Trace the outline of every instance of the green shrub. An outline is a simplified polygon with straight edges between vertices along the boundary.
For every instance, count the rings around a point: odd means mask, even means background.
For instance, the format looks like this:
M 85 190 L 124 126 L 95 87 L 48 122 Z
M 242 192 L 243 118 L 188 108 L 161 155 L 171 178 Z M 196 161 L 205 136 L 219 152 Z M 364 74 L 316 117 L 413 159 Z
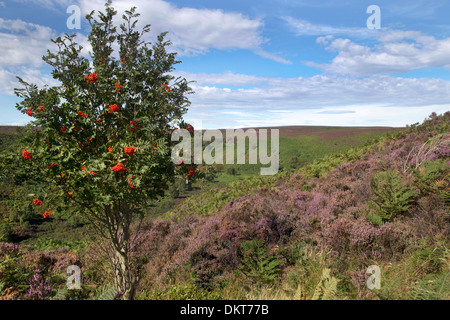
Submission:
M 12 288 L 16 289 L 21 292 L 25 292 L 25 291 L 29 286 L 29 280 L 33 271 L 18 264 L 22 257 L 20 254 L 14 253 L 13 254 L 4 256 L 0 262 L 0 269 L 2 272 L 2 278 L 1 280 L 5 288 L 14 287 Z
M 1 221 L 0 224 L 0 242 L 11 242 L 13 234 L 11 226 L 9 222 L 7 221 Z
M 249 279 L 257 283 L 266 283 L 264 284 L 272 283 L 280 272 L 281 259 L 271 252 L 270 248 L 265 245 L 263 240 L 250 240 L 242 243 L 238 251 L 238 258 L 241 264 L 238 270 Z
M 63 288 L 58 289 L 54 295 L 49 300 L 115 300 L 117 296 L 117 290 L 112 286 L 108 284 L 105 284 L 96 288 L 95 291 L 93 289 L 89 289 L 82 284 L 80 289 L 69 290 L 65 282 L 62 287 Z
M 115 300 L 116 297 L 118 292 L 117 293 L 117 289 L 114 288 L 114 286 L 107 284 L 104 285 L 98 288 L 94 294 L 89 300 Z
M 409 295 L 408 299 L 415 300 L 450 300 L 450 271 L 442 274 L 430 274 L 416 282 L 411 291 Z
M 186 284 L 184 285 L 174 285 L 167 289 L 158 289 L 151 292 L 144 291 L 136 298 L 139 300 L 220 300 L 221 296 L 217 293 L 200 288 L 193 284 Z
M 233 167 L 228 167 L 226 171 L 227 174 L 232 175 L 236 175 L 236 169 Z
M 430 244 L 428 239 L 421 239 L 415 252 L 413 256 L 413 262 L 416 268 L 422 273 L 438 273 L 446 270 L 450 271 L 449 264 L 450 266 L 450 252 L 447 248 L 445 244 L 438 240 L 436 244 Z
M 214 166 L 208 166 L 210 165 L 206 166 L 206 169 L 204 173 L 204 179 L 207 181 L 212 182 L 216 179 L 217 175 L 217 171 Z
M 75 228 L 80 227 L 88 223 L 89 223 L 86 219 L 78 215 L 74 214 L 72 214 L 66 221 L 67 225 L 71 227 L 71 228 Z
M 19 210 L 18 213 L 20 224 L 20 225 L 24 226 L 33 221 L 36 217 L 36 215 L 34 209 L 31 205 L 26 206 L 23 210 Z
M 369 212 L 366 216 L 368 221 L 373 225 L 376 226 L 380 226 L 384 224 L 383 220 L 379 215 Z
M 337 294 L 337 287 L 339 280 L 331 275 L 331 270 L 328 268 L 323 268 L 322 275 L 320 280 L 316 287 L 313 295 L 312 300 L 329 300 L 334 298 Z
M 52 250 L 56 250 L 60 248 L 64 248 L 68 250 L 75 250 L 80 251 L 86 248 L 90 244 L 86 241 L 81 239 L 79 240 L 69 240 L 71 239 L 65 240 L 55 239 L 40 237 L 34 242 L 33 246 L 35 250 L 45 251 Z
M 289 166 L 290 168 L 295 169 L 299 167 L 300 166 L 300 162 L 297 155 L 293 155 L 289 160 Z
M 400 215 L 408 211 L 415 191 L 404 185 L 405 184 L 401 177 L 397 171 L 383 171 L 375 174 L 371 182 L 371 186 L 374 196 L 369 203 L 369 205 L 384 222 L 391 221 L 395 215 Z
M 427 161 L 423 163 L 418 169 L 413 170 L 413 174 L 416 179 L 416 184 L 419 189 L 424 196 L 431 193 L 441 193 L 441 189 L 444 189 L 448 184 L 448 174 L 445 176 L 445 172 L 449 170 L 447 160 L 440 159 L 433 161 Z
M 442 192 L 440 195 L 445 204 L 450 207 L 450 191 L 444 191 L 446 192 Z
M 172 198 L 177 198 L 183 195 L 187 189 L 186 181 L 183 179 L 178 178 L 169 186 L 168 193 Z

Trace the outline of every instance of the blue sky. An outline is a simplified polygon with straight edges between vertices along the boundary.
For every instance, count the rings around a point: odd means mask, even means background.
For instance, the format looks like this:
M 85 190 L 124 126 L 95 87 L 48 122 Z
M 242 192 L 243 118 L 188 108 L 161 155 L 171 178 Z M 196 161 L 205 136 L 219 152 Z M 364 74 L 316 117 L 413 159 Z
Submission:
M 338 1 L 324 0 L 182 0 L 171 1 L 157 0 L 115 0 L 112 4 L 120 13 L 132 6 L 137 7 L 142 25 L 150 23 L 153 29 L 146 40 L 150 41 L 161 32 L 166 30 L 180 61 L 174 73 L 196 82 L 191 85 L 195 93 L 189 96 L 192 104 L 185 118 L 197 127 L 210 128 L 227 128 L 261 126 L 307 125 L 360 126 L 400 126 L 420 122 L 432 112 L 442 113 L 450 109 L 450 1 L 442 0 L 419 1 L 343 0 Z M 104 0 L 0 0 L 0 125 L 23 125 L 30 119 L 16 110 L 15 105 L 19 100 L 14 95 L 13 89 L 18 86 L 16 75 L 41 87 L 45 84 L 56 85 L 50 74 L 50 70 L 41 59 L 48 49 L 54 50 L 50 39 L 65 33 L 77 33 L 78 42 L 84 45 L 86 55 L 90 49 L 87 41 L 88 25 L 82 17 L 81 28 L 70 30 L 67 26 L 67 8 L 72 5 L 79 6 L 82 16 L 94 9 L 103 9 Z M 366 23 L 371 14 L 366 12 L 370 5 L 377 5 L 381 11 L 380 29 L 369 29 Z

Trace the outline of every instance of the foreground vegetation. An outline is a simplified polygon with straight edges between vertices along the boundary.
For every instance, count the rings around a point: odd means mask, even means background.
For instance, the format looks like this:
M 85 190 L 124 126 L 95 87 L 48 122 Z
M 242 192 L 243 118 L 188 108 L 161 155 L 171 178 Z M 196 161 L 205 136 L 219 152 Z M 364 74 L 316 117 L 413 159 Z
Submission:
M 282 138 L 280 150 L 283 170 L 276 176 L 260 177 L 246 167 L 201 168 L 205 173 L 205 180 L 189 187 L 182 184 L 172 186 L 167 195 L 145 212 L 133 255 L 134 260 L 140 271 L 137 299 L 449 299 L 450 291 L 450 183 L 449 172 L 450 150 L 450 112 L 440 116 L 433 114 L 424 123 L 384 135 L 360 137 L 358 146 L 347 139 L 336 140 L 318 145 L 316 137 Z M 3 177 L 1 195 L 0 292 L 3 299 L 117 299 L 121 296 L 111 286 L 112 280 L 106 277 L 108 269 L 105 255 L 90 229 L 90 224 L 74 215 L 67 208 L 44 220 L 31 206 L 20 206 L 21 200 L 42 187 L 38 184 L 18 183 L 18 177 L 7 177 Z M 67 291 L 65 270 L 74 263 L 82 267 L 82 290 Z M 375 264 L 381 269 L 381 290 L 368 290 L 366 268 Z

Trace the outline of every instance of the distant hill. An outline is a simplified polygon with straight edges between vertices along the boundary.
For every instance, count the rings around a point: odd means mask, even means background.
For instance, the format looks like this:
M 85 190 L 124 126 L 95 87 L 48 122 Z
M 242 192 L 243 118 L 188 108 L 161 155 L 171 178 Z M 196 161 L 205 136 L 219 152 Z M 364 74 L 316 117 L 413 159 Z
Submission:
M 253 129 L 257 130 L 262 129 L 279 129 L 280 137 L 297 137 L 303 135 L 316 135 L 326 140 L 347 137 L 356 136 L 365 133 L 374 133 L 376 132 L 381 133 L 388 132 L 394 130 L 399 130 L 404 128 L 398 127 L 377 126 L 355 127 L 325 126 L 308 126 L 289 126 L 267 127 L 253 127 L 241 128 L 244 130 Z M 225 132 L 227 129 L 220 129 L 220 131 Z
M 242 128 L 243 130 L 252 129 L 279 129 L 280 133 L 280 136 L 291 137 L 295 137 L 301 135 L 318 135 L 324 138 L 331 137 L 336 137 L 336 133 L 340 137 L 357 135 L 366 132 L 385 132 L 399 129 L 403 128 L 395 127 L 374 127 L 370 126 L 364 127 L 347 127 L 325 126 L 281 126 L 277 127 L 256 127 Z M 23 126 L 0 126 L 0 134 L 7 134 L 15 132 L 20 128 L 23 128 Z M 227 129 L 219 129 L 224 133 Z
M 19 128 L 24 128 L 20 126 L 0 126 L 0 134 L 8 134 L 16 132 Z

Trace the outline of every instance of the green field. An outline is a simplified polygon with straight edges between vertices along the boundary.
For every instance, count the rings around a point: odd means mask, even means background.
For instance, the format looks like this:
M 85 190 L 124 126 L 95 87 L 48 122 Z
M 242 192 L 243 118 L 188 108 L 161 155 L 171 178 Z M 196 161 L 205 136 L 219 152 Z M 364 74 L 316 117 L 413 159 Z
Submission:
M 279 170 L 290 171 L 297 169 L 326 155 L 336 154 L 349 148 L 364 145 L 380 137 L 398 130 L 398 128 L 364 128 L 357 130 L 347 127 L 314 127 L 310 130 L 312 134 L 306 133 L 307 127 L 300 127 L 296 130 L 291 128 L 289 135 L 281 128 L 279 140 Z M 246 164 L 227 164 L 224 162 L 223 166 L 219 166 L 217 173 L 216 182 L 223 184 L 238 180 L 260 175 L 260 168 L 270 166 L 258 164 L 256 165 L 248 164 L 248 141 L 247 139 L 246 150 Z M 271 140 L 267 140 L 267 148 L 270 152 L 271 146 Z M 224 160 L 226 156 L 225 147 L 224 150 Z M 231 173 L 231 169 L 234 169 L 234 174 Z M 268 134 L 270 138 L 270 130 Z

